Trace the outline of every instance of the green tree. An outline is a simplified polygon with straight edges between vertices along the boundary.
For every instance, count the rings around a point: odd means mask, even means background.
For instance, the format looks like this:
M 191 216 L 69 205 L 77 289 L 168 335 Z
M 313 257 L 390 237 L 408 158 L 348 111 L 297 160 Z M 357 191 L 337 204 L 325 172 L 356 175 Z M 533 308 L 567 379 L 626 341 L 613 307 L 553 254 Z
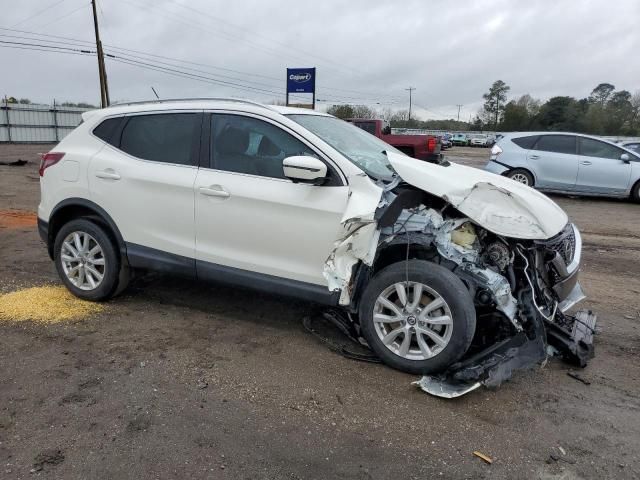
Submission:
M 351 105 L 332 105 L 327 109 L 327 113 L 336 117 L 342 119 L 354 118 L 354 111 Z
M 503 80 L 498 80 L 493 83 L 488 92 L 482 96 L 485 101 L 481 115 L 482 119 L 485 124 L 492 124 L 494 129 L 496 131 L 506 104 L 507 94 L 510 88 Z
M 614 85 L 607 83 L 601 83 L 593 89 L 589 97 L 589 102 L 592 103 L 598 104 L 602 107 L 605 106 L 610 96 L 615 89 Z

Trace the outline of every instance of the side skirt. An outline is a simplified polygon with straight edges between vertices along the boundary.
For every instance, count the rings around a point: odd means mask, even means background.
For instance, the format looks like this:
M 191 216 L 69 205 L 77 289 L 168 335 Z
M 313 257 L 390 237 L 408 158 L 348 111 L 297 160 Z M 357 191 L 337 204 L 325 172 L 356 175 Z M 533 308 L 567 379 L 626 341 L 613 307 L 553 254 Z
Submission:
M 126 244 L 128 261 L 131 267 L 146 270 L 150 270 L 193 278 L 262 291 L 273 294 L 286 296 L 317 303 L 334 306 L 338 304 L 339 292 L 332 293 L 326 287 L 322 286 L 226 266 L 198 260 L 127 242 Z

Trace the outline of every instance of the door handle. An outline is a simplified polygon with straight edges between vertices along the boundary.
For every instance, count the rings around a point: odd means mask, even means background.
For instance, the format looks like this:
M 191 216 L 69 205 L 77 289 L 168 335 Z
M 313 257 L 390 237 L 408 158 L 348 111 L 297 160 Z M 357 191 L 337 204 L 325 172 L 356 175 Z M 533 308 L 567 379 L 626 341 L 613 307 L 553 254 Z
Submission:
M 199 190 L 202 195 L 217 197 L 226 198 L 230 197 L 230 193 L 226 191 L 219 185 L 214 185 L 207 187 L 200 187 Z
M 590 161 L 581 161 L 581 163 L 580 161 L 581 165 L 592 165 L 592 162 Z
M 535 160 L 541 158 L 537 155 L 533 155 L 528 158 Z
M 120 175 L 113 170 L 111 169 L 107 169 L 102 171 L 97 171 L 95 174 L 96 177 L 104 179 L 117 180 L 121 179 Z

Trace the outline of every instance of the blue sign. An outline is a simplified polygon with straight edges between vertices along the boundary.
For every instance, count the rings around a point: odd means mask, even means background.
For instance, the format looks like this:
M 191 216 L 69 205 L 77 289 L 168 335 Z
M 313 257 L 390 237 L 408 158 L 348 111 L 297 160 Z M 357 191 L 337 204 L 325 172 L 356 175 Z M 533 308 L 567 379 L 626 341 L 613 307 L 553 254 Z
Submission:
M 316 68 L 287 68 L 287 94 L 292 93 L 311 93 L 315 94 L 315 86 Z

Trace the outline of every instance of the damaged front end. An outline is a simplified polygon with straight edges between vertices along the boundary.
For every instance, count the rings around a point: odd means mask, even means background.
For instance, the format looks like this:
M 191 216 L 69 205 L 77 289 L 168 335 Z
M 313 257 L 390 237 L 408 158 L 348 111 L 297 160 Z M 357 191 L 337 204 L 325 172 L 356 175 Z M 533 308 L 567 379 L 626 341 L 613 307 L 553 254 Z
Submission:
M 359 213 L 344 219 L 346 234 L 338 243 L 324 266 L 330 289 L 341 290 L 340 304 L 356 312 L 359 294 L 389 251 L 401 252 L 403 257 L 427 260 L 447 268 L 462 280 L 474 302 L 477 317 L 475 334 L 470 348 L 461 359 L 440 373 L 423 377 L 417 384 L 429 394 L 450 398 L 461 395 L 481 386 L 496 387 L 509 378 L 514 370 L 531 367 L 543 363 L 549 355 L 556 355 L 578 366 L 584 366 L 593 355 L 593 336 L 596 318 L 594 314 L 582 311 L 572 316 L 565 312 L 585 297 L 578 282 L 582 246 L 579 230 L 565 218 L 539 219 L 530 213 L 522 199 L 504 187 L 487 182 L 479 182 L 453 195 L 438 195 L 405 183 L 397 176 L 394 181 L 381 187 L 376 208 L 368 211 L 363 202 L 357 201 Z M 549 235 L 558 221 L 566 223 L 560 232 Z M 511 220 L 515 225 L 513 234 L 508 231 L 509 211 L 513 212 Z

